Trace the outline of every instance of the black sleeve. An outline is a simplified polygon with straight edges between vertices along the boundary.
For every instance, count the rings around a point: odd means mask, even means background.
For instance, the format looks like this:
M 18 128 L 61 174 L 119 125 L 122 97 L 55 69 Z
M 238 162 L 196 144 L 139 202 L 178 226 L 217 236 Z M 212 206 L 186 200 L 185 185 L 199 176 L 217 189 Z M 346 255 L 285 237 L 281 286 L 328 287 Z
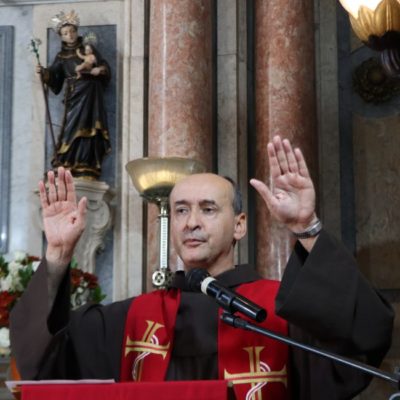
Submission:
M 71 313 L 70 321 L 67 326 L 56 333 L 46 350 L 41 362 L 37 379 L 113 379 L 118 381 L 120 375 L 121 353 L 126 315 L 132 299 L 104 306 L 91 304 L 86 305 Z
M 53 307 L 49 315 L 48 308 L 47 281 L 46 261 L 43 261 L 33 276 L 27 289 L 12 311 L 10 320 L 11 346 L 22 379 L 98 379 L 119 378 L 120 360 L 125 318 L 132 299 L 105 306 L 97 305 L 87 305 L 75 311 L 69 311 L 69 274 L 67 274 L 61 284 Z
M 366 363 L 378 366 L 390 347 L 393 322 L 393 311 L 388 303 L 368 282 L 361 274 L 351 254 L 337 241 L 323 230 L 309 255 L 298 242 L 288 263 L 276 301 L 276 313 L 290 322 L 290 335 L 295 339 L 339 354 L 358 359 Z M 371 378 L 367 375 L 299 350 L 293 350 L 293 381 L 300 399 L 349 399 L 364 388 Z
M 56 95 L 60 93 L 64 83 L 65 75 L 63 65 L 63 61 L 61 57 L 57 55 L 53 62 L 44 72 L 44 81 Z
M 27 288 L 12 310 L 10 317 L 10 337 L 13 356 L 15 357 L 18 369 L 23 379 L 34 379 L 37 375 L 41 359 L 52 339 L 52 333 L 48 330 L 47 319 L 49 312 L 47 278 L 47 267 L 46 262 L 44 259 L 30 281 Z M 68 315 L 69 309 L 65 314 L 65 302 L 68 302 L 68 296 L 59 307 L 58 321 L 68 321 Z M 65 293 L 68 289 L 64 279 L 60 287 L 60 295 L 56 297 L 58 301 L 61 301 L 61 292 Z

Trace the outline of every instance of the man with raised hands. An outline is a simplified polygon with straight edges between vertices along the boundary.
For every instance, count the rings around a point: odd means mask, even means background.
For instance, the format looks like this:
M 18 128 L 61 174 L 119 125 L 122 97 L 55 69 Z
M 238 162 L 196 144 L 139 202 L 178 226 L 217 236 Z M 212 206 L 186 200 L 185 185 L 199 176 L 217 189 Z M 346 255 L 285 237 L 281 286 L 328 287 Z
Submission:
M 189 291 L 183 273 L 177 273 L 171 288 L 152 292 L 106 306 L 88 305 L 76 311 L 69 312 L 69 266 L 75 246 L 85 227 L 86 198 L 77 202 L 72 175 L 60 167 L 56 184 L 53 172 L 48 172 L 48 192 L 42 181 L 39 186 L 47 244 L 46 255 L 23 296 L 12 312 L 11 321 L 12 348 L 23 379 L 90 378 L 113 378 L 118 381 L 145 381 L 227 379 L 233 382 L 237 398 L 244 399 L 259 394 L 265 399 L 284 400 L 351 399 L 368 384 L 370 377 L 352 369 L 287 346 L 263 336 L 233 328 L 219 321 L 220 310 L 213 298 Z M 388 304 L 360 273 L 352 256 L 324 230 L 315 210 L 315 191 L 301 150 L 293 148 L 288 140 L 276 136 L 267 146 L 271 175 L 271 188 L 255 178 L 249 182 L 261 195 L 272 216 L 283 224 L 298 238 L 281 282 L 262 279 L 250 265 L 234 265 L 234 246 L 246 234 L 247 222 L 237 186 L 229 179 L 210 173 L 190 175 L 177 182 L 170 195 L 171 234 L 173 244 L 187 271 L 193 268 L 204 268 L 224 286 L 234 290 L 266 309 L 268 316 L 261 326 L 292 338 L 376 365 L 380 363 L 390 345 L 393 320 L 393 312 Z

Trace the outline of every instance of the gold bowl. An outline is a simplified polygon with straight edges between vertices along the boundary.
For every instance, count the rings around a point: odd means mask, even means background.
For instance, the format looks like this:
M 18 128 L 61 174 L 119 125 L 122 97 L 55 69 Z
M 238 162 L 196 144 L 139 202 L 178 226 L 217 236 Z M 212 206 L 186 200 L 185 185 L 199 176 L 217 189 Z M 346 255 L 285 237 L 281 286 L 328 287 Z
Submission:
M 196 160 L 186 158 L 174 157 L 167 157 L 153 158 L 149 157 L 133 160 L 127 163 L 125 167 L 131 178 L 133 184 L 139 193 L 148 200 L 153 202 L 157 202 L 168 197 L 174 185 L 181 179 L 191 174 L 206 172 L 206 168 L 203 164 Z

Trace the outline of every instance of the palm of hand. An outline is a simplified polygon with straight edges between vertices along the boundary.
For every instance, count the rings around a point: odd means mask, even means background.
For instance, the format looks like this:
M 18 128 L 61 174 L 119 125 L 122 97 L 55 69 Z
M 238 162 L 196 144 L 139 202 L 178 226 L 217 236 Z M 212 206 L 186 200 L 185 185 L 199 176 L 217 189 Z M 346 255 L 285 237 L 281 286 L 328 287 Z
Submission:
M 78 212 L 76 204 L 70 201 L 58 201 L 43 210 L 43 221 L 48 243 L 54 246 L 61 246 L 67 243 L 72 244 L 76 242 L 82 232 L 84 227 L 77 217 L 77 212 Z
M 279 176 L 273 180 L 273 188 L 272 192 L 275 201 L 271 205 L 270 210 L 278 221 L 287 224 L 293 224 L 307 222 L 314 211 L 315 207 L 315 191 L 311 179 L 308 177 L 303 177 L 296 173 L 288 173 Z

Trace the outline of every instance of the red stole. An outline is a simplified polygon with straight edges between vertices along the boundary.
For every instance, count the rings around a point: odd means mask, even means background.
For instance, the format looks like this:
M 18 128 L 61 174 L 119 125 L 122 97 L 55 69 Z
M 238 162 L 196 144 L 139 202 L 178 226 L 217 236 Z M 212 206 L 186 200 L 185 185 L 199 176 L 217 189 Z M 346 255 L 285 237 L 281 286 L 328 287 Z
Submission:
M 284 400 L 289 399 L 287 383 L 288 345 L 255 333 L 234 328 L 220 321 L 218 329 L 218 343 L 219 377 L 233 382 L 237 399 L 249 399 L 253 400 L 263 399 Z M 256 325 L 283 335 L 288 335 L 287 322 L 281 318 L 275 315 L 275 299 L 279 286 L 279 282 L 270 280 L 261 280 L 239 286 L 236 291 L 267 310 L 267 317 L 265 321 Z M 248 318 L 242 317 L 252 322 Z
M 218 326 L 218 350 L 219 378 L 228 380 L 234 383 L 235 392 L 238 399 L 245 399 L 284 400 L 288 399 L 287 376 L 288 349 L 286 345 L 258 334 L 231 327 L 219 321 Z M 164 381 L 166 374 L 173 344 L 175 322 L 180 300 L 180 293 L 177 289 L 167 291 L 157 291 L 139 296 L 133 301 L 128 313 L 126 322 L 122 353 L 121 372 L 121 381 Z M 274 312 L 274 300 L 279 286 L 279 282 L 267 280 L 261 280 L 241 285 L 236 291 L 265 308 L 268 314 L 266 321 L 260 325 L 277 333 L 287 335 L 287 322 L 276 316 Z
M 167 371 L 173 343 L 174 329 L 176 317 L 180 301 L 180 292 L 176 290 L 170 290 L 168 291 L 161 290 L 138 296 L 131 304 L 128 313 L 126 321 L 122 352 L 122 357 L 120 379 L 122 381 L 163 381 Z

